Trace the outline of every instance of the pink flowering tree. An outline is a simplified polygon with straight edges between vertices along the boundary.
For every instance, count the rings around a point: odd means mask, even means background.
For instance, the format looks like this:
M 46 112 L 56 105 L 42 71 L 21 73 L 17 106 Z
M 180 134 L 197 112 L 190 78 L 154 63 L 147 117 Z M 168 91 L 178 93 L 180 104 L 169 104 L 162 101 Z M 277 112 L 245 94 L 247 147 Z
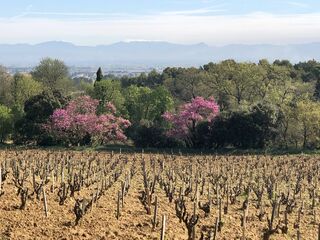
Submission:
M 89 143 L 94 144 L 103 144 L 113 141 L 125 141 L 126 137 L 123 131 L 131 125 L 128 120 L 116 116 L 116 109 L 113 104 L 109 103 L 106 104 L 107 113 L 101 115 L 97 115 L 97 109 L 99 104 L 99 100 L 95 100 L 88 96 L 80 96 L 72 101 L 63 109 L 56 109 L 50 119 L 48 123 L 44 125 L 44 128 L 58 140 L 73 145 L 77 145 Z
M 163 115 L 164 119 L 170 123 L 171 127 L 167 133 L 168 136 L 182 140 L 186 143 L 187 146 L 192 147 L 194 144 L 196 128 L 200 122 L 211 122 L 219 113 L 219 106 L 215 101 L 213 97 L 212 97 L 207 100 L 202 97 L 196 97 L 189 103 L 182 105 L 177 113 L 173 113 L 167 112 Z

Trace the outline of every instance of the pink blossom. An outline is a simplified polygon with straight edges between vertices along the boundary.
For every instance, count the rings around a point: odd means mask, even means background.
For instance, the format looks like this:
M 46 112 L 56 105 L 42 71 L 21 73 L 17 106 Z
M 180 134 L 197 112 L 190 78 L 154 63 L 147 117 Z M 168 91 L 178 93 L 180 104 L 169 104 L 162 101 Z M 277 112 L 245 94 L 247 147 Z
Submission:
M 106 105 L 106 109 L 112 113 L 113 114 L 117 113 L 116 112 L 116 109 L 114 105 L 110 102 L 109 101 Z
M 107 103 L 107 108 L 112 113 L 100 115 L 96 114 L 99 103 L 98 101 L 93 99 L 88 96 L 81 96 L 74 100 L 69 102 L 65 109 L 59 109 L 55 110 L 48 123 L 44 127 L 47 131 L 51 133 L 59 140 L 69 141 L 73 143 L 79 142 L 88 135 L 90 136 L 92 141 L 96 141 L 100 143 L 106 143 L 112 141 L 125 141 L 126 139 L 122 129 L 128 128 L 131 124 L 128 120 L 115 116 L 116 109 L 112 103 Z
M 175 114 L 168 112 L 163 114 L 164 119 L 168 121 L 172 125 L 171 129 L 167 133 L 168 135 L 173 137 L 183 139 L 183 140 L 188 139 L 190 133 L 194 131 L 196 126 L 202 121 L 206 121 L 211 122 L 219 113 L 219 106 L 215 101 L 213 97 L 211 97 L 207 100 L 202 97 L 197 97 L 193 99 L 191 103 L 187 103 L 181 106 L 179 112 Z

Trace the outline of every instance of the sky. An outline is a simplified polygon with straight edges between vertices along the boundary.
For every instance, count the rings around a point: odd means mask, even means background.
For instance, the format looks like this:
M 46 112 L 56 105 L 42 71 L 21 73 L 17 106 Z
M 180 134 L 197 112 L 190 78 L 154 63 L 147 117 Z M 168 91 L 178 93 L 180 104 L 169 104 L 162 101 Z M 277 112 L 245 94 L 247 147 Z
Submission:
M 320 0 L 56 0 L 52 1 L 46 0 L 2 0 L 0 11 L 0 43 L 29 43 L 34 44 L 47 41 L 62 41 L 71 42 L 78 45 L 93 45 L 109 44 L 121 41 L 164 41 L 185 44 L 194 44 L 203 42 L 211 46 L 218 46 L 232 44 L 280 44 L 278 45 L 320 42 Z

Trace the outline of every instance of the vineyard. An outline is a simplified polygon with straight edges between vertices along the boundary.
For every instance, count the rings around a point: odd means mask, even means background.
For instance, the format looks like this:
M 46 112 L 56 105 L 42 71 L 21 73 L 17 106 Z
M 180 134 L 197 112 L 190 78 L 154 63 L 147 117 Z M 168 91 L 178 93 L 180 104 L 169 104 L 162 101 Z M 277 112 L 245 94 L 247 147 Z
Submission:
M 140 153 L 124 154 L 120 152 L 87 152 L 30 150 L 12 151 L 0 151 L 0 239 L 191 239 L 311 239 L 320 239 L 320 191 L 320 156 L 233 156 L 152 154 Z

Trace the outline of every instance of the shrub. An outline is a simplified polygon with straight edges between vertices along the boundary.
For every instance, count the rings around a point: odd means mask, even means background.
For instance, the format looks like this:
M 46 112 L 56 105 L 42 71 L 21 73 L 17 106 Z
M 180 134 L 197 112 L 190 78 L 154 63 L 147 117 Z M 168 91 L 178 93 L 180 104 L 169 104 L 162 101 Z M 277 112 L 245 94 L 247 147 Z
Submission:
M 161 128 L 162 127 L 154 126 L 149 127 L 142 125 L 138 125 L 140 126 L 134 126 L 129 129 L 128 130 L 128 136 L 133 140 L 136 147 L 145 148 L 170 148 L 183 147 L 183 146 L 182 142 L 166 135 L 165 129 Z
M 52 115 L 55 109 L 63 107 L 67 102 L 68 99 L 63 96 L 59 91 L 54 91 L 52 92 L 44 92 L 38 95 L 32 97 L 25 102 L 22 117 L 15 122 L 14 142 L 18 144 L 35 143 L 41 145 L 50 145 L 54 144 L 52 136 L 48 135 L 41 126 L 46 123 L 51 115 Z

